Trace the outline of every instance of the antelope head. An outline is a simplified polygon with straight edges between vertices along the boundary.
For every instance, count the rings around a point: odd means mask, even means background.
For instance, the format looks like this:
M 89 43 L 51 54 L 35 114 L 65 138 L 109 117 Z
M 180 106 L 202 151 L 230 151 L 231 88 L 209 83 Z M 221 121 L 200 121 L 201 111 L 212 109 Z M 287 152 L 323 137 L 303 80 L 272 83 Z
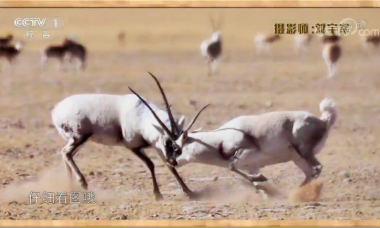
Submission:
M 221 39 L 221 35 L 220 30 L 222 26 L 223 22 L 223 16 L 220 16 L 217 22 L 216 23 L 210 15 L 209 14 L 209 19 L 212 27 L 213 33 L 211 39 L 211 40 L 216 41 L 220 40 Z
M 185 145 L 189 130 L 195 122 L 201 113 L 208 105 L 204 106 L 193 118 L 188 125 L 184 129 L 185 116 L 181 117 L 178 122 L 175 121 L 168 102 L 164 91 L 161 86 L 157 78 L 152 74 L 148 72 L 155 81 L 160 91 L 164 101 L 169 118 L 171 129 L 169 130 L 166 126 L 161 120 L 156 113 L 144 99 L 131 88 L 128 88 L 143 102 L 153 115 L 159 124 L 161 126 L 153 125 L 161 134 L 160 139 L 157 141 L 156 146 L 161 149 L 166 159 L 166 163 L 171 166 L 176 166 L 177 164 L 176 158 L 182 154 L 182 147 Z

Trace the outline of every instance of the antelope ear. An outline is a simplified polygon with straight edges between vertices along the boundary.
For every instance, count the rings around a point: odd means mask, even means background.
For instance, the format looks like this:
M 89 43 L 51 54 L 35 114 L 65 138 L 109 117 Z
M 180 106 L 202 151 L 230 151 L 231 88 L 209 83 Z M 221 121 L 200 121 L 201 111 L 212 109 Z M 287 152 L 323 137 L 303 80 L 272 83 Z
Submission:
M 179 128 L 179 129 L 183 129 L 185 122 L 186 117 L 183 115 L 182 115 L 177 124 L 178 124 Z
M 161 128 L 162 127 L 154 124 L 153 124 L 152 124 L 155 129 L 162 135 L 167 135 L 167 133 Z
M 194 133 L 198 132 L 202 130 L 202 127 L 201 127 L 193 131 L 191 132 Z
M 178 141 L 181 147 L 185 144 L 188 137 L 188 131 L 184 131 L 180 136 L 178 139 Z

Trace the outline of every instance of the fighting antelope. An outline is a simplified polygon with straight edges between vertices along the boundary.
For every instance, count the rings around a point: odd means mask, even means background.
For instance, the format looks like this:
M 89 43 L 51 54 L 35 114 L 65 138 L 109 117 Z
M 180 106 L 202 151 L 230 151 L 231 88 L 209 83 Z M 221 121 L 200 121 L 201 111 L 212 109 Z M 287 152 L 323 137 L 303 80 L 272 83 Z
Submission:
M 255 39 L 256 52 L 258 55 L 260 54 L 264 51 L 268 53 L 270 51 L 271 47 L 275 42 L 280 40 L 281 38 L 282 37 L 278 34 L 267 35 L 267 34 L 262 33 L 257 35 L 256 34 L 254 41 Z
M 297 54 L 299 54 L 301 50 L 303 52 L 301 53 L 305 53 L 307 51 L 308 51 L 309 46 L 313 38 L 312 34 L 297 34 L 294 36 L 295 52 Z
M 11 34 L 9 34 L 5 37 L 0 37 L 0 46 L 6 46 L 10 44 L 13 39 L 13 35 Z
M 0 46 L 0 58 L 5 58 L 10 66 L 12 66 L 13 63 L 16 58 L 20 53 L 23 47 L 24 47 L 24 43 L 23 41 L 19 41 L 14 45 Z
M 69 56 L 70 63 L 73 63 L 75 59 L 76 61 L 77 59 L 77 64 L 76 68 L 77 70 L 82 69 L 80 70 L 85 70 L 86 66 L 87 49 L 86 49 L 84 45 L 83 45 L 71 38 L 67 38 L 64 40 L 64 44 L 67 48 L 67 52 Z
M 58 68 L 62 70 L 64 70 L 64 64 L 66 60 L 69 56 L 67 54 L 68 48 L 66 44 L 64 43 L 60 45 L 51 45 L 47 47 L 43 50 L 41 52 L 41 66 L 44 71 L 46 69 L 46 65 L 49 59 L 55 58 L 60 61 L 59 62 Z
M 342 50 L 339 44 L 337 43 L 326 43 L 323 48 L 322 52 L 322 56 L 327 66 L 328 72 L 328 77 L 331 78 L 335 77 L 336 76 L 337 68 L 337 64 L 342 54 Z
M 221 57 L 222 53 L 222 38 L 220 30 L 222 26 L 223 19 L 221 15 L 217 23 L 209 16 L 209 18 L 212 28 L 213 32 L 211 36 L 212 37 L 208 39 L 203 41 L 200 46 L 200 50 L 202 57 L 206 58 L 208 69 L 208 75 L 210 76 L 216 73 L 218 65 L 219 58 Z
M 72 158 L 87 141 L 90 141 L 109 146 L 121 146 L 130 150 L 139 158 L 144 162 L 149 169 L 153 180 L 153 191 L 157 200 L 159 200 L 163 198 L 160 192 L 155 175 L 154 165 L 150 158 L 145 154 L 144 149 L 151 147 L 157 150 L 160 157 L 164 160 L 166 164 L 173 164 L 172 156 L 165 157 L 161 152 L 163 147 L 170 148 L 171 152 L 177 156 L 179 146 L 176 142 L 182 134 L 190 129 L 200 114 L 207 106 L 201 109 L 186 128 L 183 128 L 184 122 L 184 117 L 177 120 L 174 119 L 164 92 L 160 85 L 159 81 L 150 73 L 149 73 L 154 79 L 159 88 L 165 102 L 166 107 L 166 111 L 161 109 L 152 103 L 132 94 L 124 95 L 96 94 L 81 94 L 69 96 L 57 104 L 51 112 L 53 123 L 59 133 L 67 142 L 66 146 L 61 150 L 62 157 L 68 174 L 71 180 L 73 171 L 77 181 L 81 184 L 82 188 L 87 189 L 87 181 Z M 168 165 L 169 170 L 172 172 L 186 194 L 190 197 L 194 196 L 173 167 Z
M 324 99 L 319 106 L 321 113 L 321 118 L 305 111 L 285 111 L 271 112 L 263 114 L 250 116 L 242 116 L 235 118 L 213 131 L 209 131 L 190 133 L 186 131 L 182 132 L 176 141 L 176 145 L 180 146 L 177 153 L 173 153 L 169 146 L 161 146 L 165 156 L 174 158 L 168 160 L 173 167 L 180 167 L 190 163 L 198 163 L 228 168 L 253 183 L 256 188 L 260 190 L 259 183 L 267 180 L 266 176 L 260 173 L 260 169 L 266 166 L 291 161 L 305 173 L 305 178 L 300 186 L 307 184 L 314 178 L 318 177 L 322 170 L 322 166 L 315 156 L 321 151 L 328 137 L 331 128 L 336 122 L 338 115 L 336 104 L 332 99 Z M 249 175 L 242 171 L 243 170 L 248 171 Z M 153 114 L 155 112 L 150 109 Z

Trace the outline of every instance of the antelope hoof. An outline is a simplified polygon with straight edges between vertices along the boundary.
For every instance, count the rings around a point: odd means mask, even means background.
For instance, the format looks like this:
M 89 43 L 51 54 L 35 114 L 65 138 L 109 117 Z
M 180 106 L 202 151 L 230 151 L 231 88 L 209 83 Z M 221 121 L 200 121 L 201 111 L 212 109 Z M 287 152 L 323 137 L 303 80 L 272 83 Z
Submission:
M 163 199 L 163 197 L 161 193 L 156 193 L 155 196 L 156 201 L 162 201 Z
M 314 179 L 318 178 L 322 170 L 322 165 L 318 165 L 318 166 L 313 167 L 314 172 L 313 173 L 313 178 L 316 178 Z
M 190 200 L 195 200 L 199 199 L 199 195 L 193 192 L 188 192 L 186 193 Z
M 85 179 L 81 179 L 80 181 L 79 179 L 79 182 L 82 188 L 87 191 L 88 189 L 88 185 Z
M 264 176 L 265 175 L 260 174 L 259 175 L 252 177 L 250 181 L 253 183 L 254 182 L 265 182 L 269 180 Z

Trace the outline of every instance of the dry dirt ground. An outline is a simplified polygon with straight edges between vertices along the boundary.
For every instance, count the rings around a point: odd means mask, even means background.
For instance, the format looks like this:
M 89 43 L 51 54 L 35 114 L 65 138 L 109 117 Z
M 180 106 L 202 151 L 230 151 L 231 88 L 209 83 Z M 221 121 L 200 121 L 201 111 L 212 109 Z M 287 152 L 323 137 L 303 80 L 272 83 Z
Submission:
M 365 19 L 371 29 L 380 28 L 380 16 L 377 9 L 6 9 L 0 9 L 0 31 L 2 36 L 9 32 L 26 41 L 26 45 L 12 72 L 6 66 L 2 67 L 0 89 L 0 162 L 1 198 L 0 219 L 262 219 L 266 220 L 293 219 L 380 219 L 380 154 L 379 127 L 380 75 L 378 50 L 366 54 L 362 49 L 358 35 L 346 37 L 342 42 L 343 56 L 338 66 L 339 74 L 336 80 L 326 80 L 327 71 L 321 56 L 321 44 L 314 39 L 310 52 L 303 57 L 293 54 L 292 35 L 285 35 L 269 56 L 255 56 L 252 36 L 261 31 L 273 32 L 274 23 L 311 23 L 336 23 L 344 18 Z M 269 178 L 269 185 L 279 192 L 278 196 L 265 200 L 240 178 L 228 170 L 204 165 L 191 164 L 178 170 L 191 189 L 205 195 L 198 201 L 190 201 L 181 190 L 174 178 L 153 150 L 146 151 L 156 165 L 158 181 L 165 200 L 156 203 L 152 190 L 152 181 L 145 165 L 126 149 L 109 147 L 88 143 L 75 158 L 95 194 L 96 204 L 28 204 L 29 191 L 42 192 L 74 191 L 69 189 L 59 150 L 66 144 L 51 125 L 50 111 L 54 105 L 66 96 L 79 93 L 102 93 L 125 94 L 130 86 L 157 104 L 163 104 L 157 88 L 147 71 L 151 71 L 159 77 L 176 112 L 190 116 L 207 103 L 212 104 L 198 120 L 194 128 L 214 129 L 233 117 L 279 110 L 307 110 L 320 116 L 318 103 L 327 96 L 334 98 L 339 108 L 339 118 L 324 149 L 318 156 L 324 168 L 319 181 L 301 190 L 296 188 L 304 178 L 302 173 L 292 162 L 264 168 L 261 172 Z M 76 35 L 89 49 L 88 69 L 84 72 L 58 72 L 54 61 L 45 72 L 39 69 L 40 50 L 47 45 L 61 42 L 65 35 Z M 207 77 L 205 63 L 199 53 L 199 43 L 210 35 L 211 29 L 208 20 L 208 13 L 224 16 L 223 34 L 225 49 L 219 75 Z M 65 26 L 63 30 L 50 31 L 51 39 L 42 39 L 42 32 L 35 30 L 34 39 L 25 39 L 26 31 L 12 28 L 15 17 L 35 17 L 59 16 L 64 18 Z M 126 46 L 118 46 L 116 35 L 122 30 L 126 31 Z M 322 187 L 320 197 L 313 199 L 318 192 L 318 187 Z M 196 101 L 196 109 L 190 104 L 190 100 Z

